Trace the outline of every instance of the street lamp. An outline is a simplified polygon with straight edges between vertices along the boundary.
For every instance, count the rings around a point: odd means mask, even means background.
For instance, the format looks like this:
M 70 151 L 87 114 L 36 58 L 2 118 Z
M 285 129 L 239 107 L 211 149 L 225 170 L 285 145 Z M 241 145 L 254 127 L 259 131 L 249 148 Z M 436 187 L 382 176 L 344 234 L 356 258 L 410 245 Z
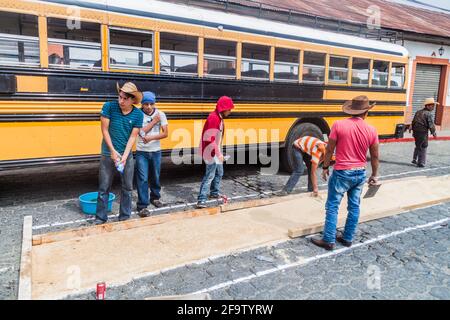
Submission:
M 445 48 L 444 50 L 443 46 L 441 46 L 438 51 L 440 56 L 441 56 L 444 54 Z

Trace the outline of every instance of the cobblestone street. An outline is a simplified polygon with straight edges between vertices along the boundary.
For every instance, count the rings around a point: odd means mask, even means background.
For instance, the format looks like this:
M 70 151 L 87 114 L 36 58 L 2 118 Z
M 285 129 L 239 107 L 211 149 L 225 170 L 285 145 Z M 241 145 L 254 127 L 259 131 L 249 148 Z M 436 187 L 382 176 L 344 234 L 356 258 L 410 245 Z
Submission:
M 396 216 L 360 224 L 354 245 L 350 248 L 340 247 L 330 253 L 311 245 L 308 238 L 303 237 L 268 247 L 262 247 L 219 257 L 211 257 L 206 260 L 165 271 L 159 274 L 137 279 L 129 284 L 107 289 L 107 299 L 140 299 L 152 296 L 184 294 L 200 291 L 207 291 L 216 299 L 450 299 L 450 239 L 449 235 L 450 203 L 444 203 L 403 213 Z M 37 234 L 86 226 L 86 216 L 81 213 L 77 199 L 80 194 L 97 190 L 98 178 L 98 163 L 20 170 L 0 173 L 0 299 L 16 299 L 17 293 L 23 217 L 27 215 L 33 215 L 33 234 Z M 428 165 L 424 168 L 417 168 L 410 163 L 413 143 L 394 143 L 381 145 L 380 180 L 403 178 L 413 176 L 440 176 L 450 174 L 450 141 L 430 141 Z M 273 175 L 262 174 L 258 165 L 227 165 L 221 190 L 234 202 L 254 198 L 269 197 L 282 188 L 289 176 L 284 172 Z M 154 211 L 154 215 L 191 208 L 195 204 L 203 168 L 199 166 L 190 165 L 176 166 L 164 163 L 162 171 L 162 199 L 166 207 Z M 300 179 L 296 192 L 305 192 L 306 176 Z M 115 201 L 110 221 L 116 221 L 119 201 Z M 70 298 L 81 299 L 95 299 L 94 292 Z M 116 195 L 120 195 L 120 185 L 117 179 L 112 190 Z M 209 206 L 217 205 L 217 201 L 210 201 Z M 138 195 L 134 191 L 134 204 Z

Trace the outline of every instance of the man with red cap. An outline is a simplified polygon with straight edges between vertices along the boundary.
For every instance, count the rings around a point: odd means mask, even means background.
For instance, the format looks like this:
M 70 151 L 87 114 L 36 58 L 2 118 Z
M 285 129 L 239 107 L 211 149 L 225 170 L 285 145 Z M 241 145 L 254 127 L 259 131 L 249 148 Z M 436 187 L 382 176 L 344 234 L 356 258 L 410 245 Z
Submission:
M 202 139 L 200 145 L 200 150 L 202 158 L 206 165 L 206 171 L 202 181 L 198 197 L 197 208 L 205 208 L 209 192 L 209 198 L 216 199 L 220 198 L 220 185 L 223 174 L 223 168 L 224 156 L 221 151 L 221 145 L 224 132 L 224 119 L 228 117 L 234 107 L 232 99 L 226 96 L 223 96 L 219 98 L 214 111 L 210 113 L 204 125 L 202 133 Z

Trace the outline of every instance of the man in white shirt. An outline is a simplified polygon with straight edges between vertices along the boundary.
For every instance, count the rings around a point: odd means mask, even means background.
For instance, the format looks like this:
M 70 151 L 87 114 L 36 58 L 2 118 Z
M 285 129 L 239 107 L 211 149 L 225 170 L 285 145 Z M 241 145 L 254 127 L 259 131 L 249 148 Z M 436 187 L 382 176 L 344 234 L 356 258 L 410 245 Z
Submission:
M 142 106 L 142 110 L 144 114 L 143 126 L 139 134 L 137 143 L 136 162 L 137 185 L 138 197 L 137 208 L 139 216 L 144 217 L 149 216 L 150 212 L 147 208 L 150 202 L 158 209 L 164 205 L 160 200 L 160 192 L 161 188 L 159 179 L 160 175 L 161 159 L 161 147 L 160 140 L 168 137 L 168 123 L 165 113 L 155 108 L 156 98 L 153 92 L 148 91 L 143 93 Z M 150 185 L 150 198 L 149 195 L 149 183 Z

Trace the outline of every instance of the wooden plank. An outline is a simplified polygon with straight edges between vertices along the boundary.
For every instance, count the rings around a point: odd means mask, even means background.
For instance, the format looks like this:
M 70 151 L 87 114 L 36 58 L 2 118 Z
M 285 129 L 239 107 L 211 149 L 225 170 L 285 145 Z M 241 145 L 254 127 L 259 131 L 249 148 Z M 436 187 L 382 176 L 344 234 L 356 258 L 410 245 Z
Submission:
M 358 223 L 368 222 L 369 221 L 376 220 L 400 214 L 406 211 L 418 209 L 429 206 L 435 205 L 446 202 L 450 201 L 450 197 L 441 199 L 430 201 L 415 205 L 400 207 L 398 209 L 394 209 L 366 214 L 360 216 Z M 314 234 L 323 231 L 324 226 L 324 222 L 319 223 L 310 225 L 298 226 L 288 230 L 288 236 L 291 238 L 295 238 L 308 235 Z M 338 218 L 337 228 L 341 228 L 345 226 L 346 215 Z
M 243 202 L 238 202 L 225 204 L 220 206 L 221 212 L 226 212 L 244 209 L 257 207 L 269 205 L 287 201 L 291 200 L 298 199 L 305 197 L 310 197 L 312 193 L 308 193 L 294 194 L 285 196 L 281 196 L 269 198 L 256 199 Z
M 199 210 L 194 210 L 178 212 L 155 216 L 151 216 L 146 218 L 135 219 L 119 222 L 107 223 L 102 225 L 92 226 L 76 229 L 50 233 L 34 236 L 32 243 L 34 246 L 77 238 L 79 238 L 119 231 L 146 226 L 155 225 L 177 220 L 202 216 L 213 215 L 220 213 L 220 207 L 213 207 Z
M 32 266 L 31 262 L 32 238 L 32 216 L 24 216 L 23 228 L 22 245 L 20 267 L 19 277 L 18 300 L 32 300 L 31 289 L 31 276 Z

